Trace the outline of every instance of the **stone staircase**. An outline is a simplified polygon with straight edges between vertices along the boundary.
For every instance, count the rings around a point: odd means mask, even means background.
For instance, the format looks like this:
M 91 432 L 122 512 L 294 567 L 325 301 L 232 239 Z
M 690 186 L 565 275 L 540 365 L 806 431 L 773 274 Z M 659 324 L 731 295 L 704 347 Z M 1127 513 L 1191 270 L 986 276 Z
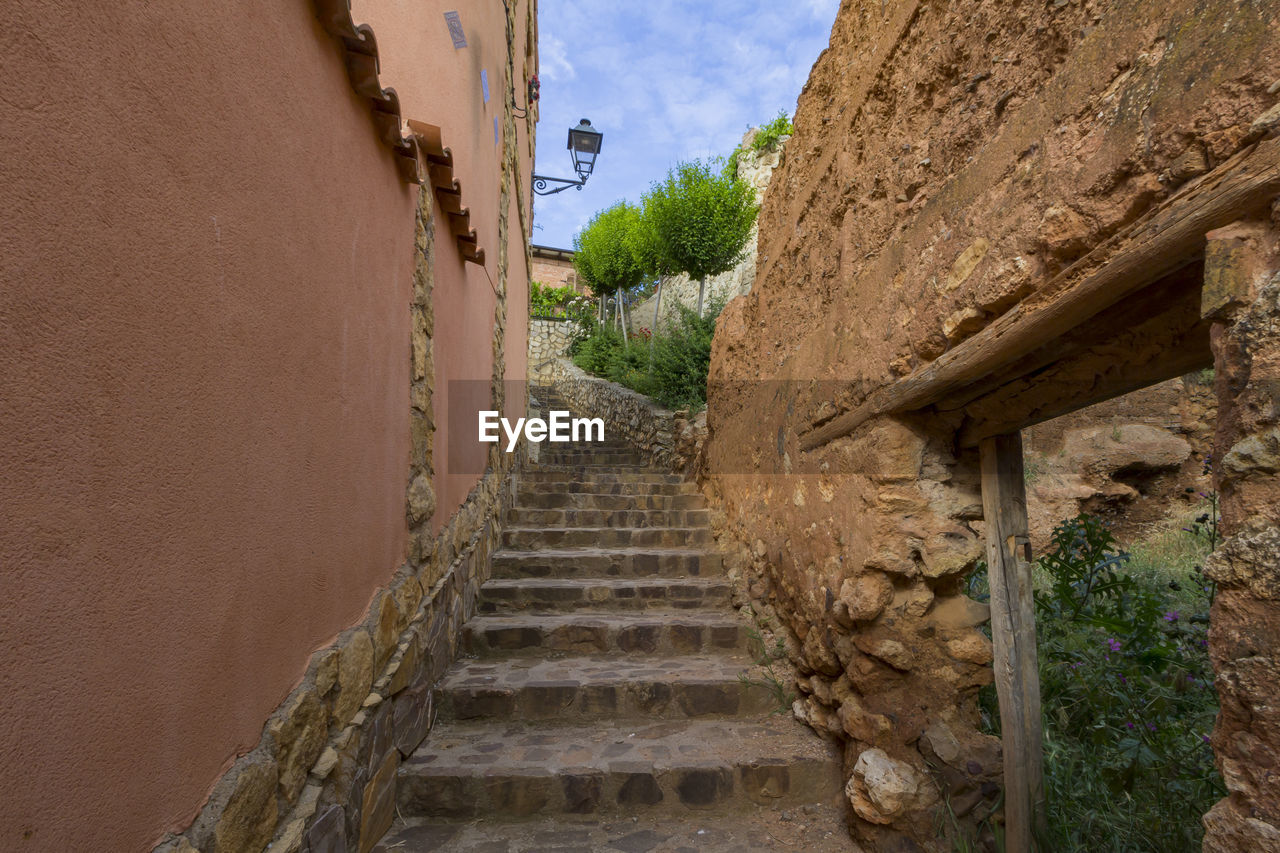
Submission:
M 375 851 L 507 853 L 530 851 L 631 851 L 854 850 L 845 825 L 839 761 L 828 744 L 778 709 L 767 689 L 744 684 L 739 676 L 754 667 L 748 649 L 748 627 L 733 610 L 719 555 L 712 552 L 706 508 L 696 488 L 675 475 L 654 470 L 639 453 L 620 444 L 543 445 L 539 462 L 522 473 L 501 549 L 492 556 L 492 579 L 482 588 L 476 616 L 464 627 L 463 652 L 436 692 L 437 725 L 399 772 L 397 822 Z

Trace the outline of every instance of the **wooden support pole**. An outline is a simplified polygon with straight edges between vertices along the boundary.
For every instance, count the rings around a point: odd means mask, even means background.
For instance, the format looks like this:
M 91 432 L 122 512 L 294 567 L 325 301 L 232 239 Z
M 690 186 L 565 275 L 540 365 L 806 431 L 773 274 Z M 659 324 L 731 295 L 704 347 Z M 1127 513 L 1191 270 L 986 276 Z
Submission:
M 1030 853 L 1036 849 L 1034 839 L 1044 820 L 1043 755 L 1041 713 L 1029 536 L 1021 436 L 1016 432 L 985 439 L 980 443 L 982 493 L 986 533 L 995 677 L 1001 722 L 1005 791 L 1006 849 L 1009 853 Z

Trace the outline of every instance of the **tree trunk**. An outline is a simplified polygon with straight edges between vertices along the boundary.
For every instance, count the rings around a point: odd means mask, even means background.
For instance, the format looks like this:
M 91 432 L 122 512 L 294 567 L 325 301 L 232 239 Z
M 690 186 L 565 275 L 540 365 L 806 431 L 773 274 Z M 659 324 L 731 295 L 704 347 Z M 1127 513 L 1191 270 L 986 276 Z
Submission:
M 706 282 L 706 276 L 703 276 L 700 280 L 697 304 L 697 314 L 700 319 L 703 315 L 703 307 Z
M 605 322 L 606 315 L 605 312 L 605 305 L 606 297 L 604 293 L 600 294 L 598 308 L 598 321 L 602 326 Z
M 653 346 L 653 336 L 655 336 L 659 325 L 663 281 L 661 276 L 659 276 L 655 298 L 654 317 L 653 323 L 650 330 L 651 334 L 649 342 L 651 350 Z
M 628 333 L 626 326 L 626 318 L 623 303 L 623 295 L 620 286 L 617 290 L 617 300 L 618 316 L 625 344 L 629 342 Z

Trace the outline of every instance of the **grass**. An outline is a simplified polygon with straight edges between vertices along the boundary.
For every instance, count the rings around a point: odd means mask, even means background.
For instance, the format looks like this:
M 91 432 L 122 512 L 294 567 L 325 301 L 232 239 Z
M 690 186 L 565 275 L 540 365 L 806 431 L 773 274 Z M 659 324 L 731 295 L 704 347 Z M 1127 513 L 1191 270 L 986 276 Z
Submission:
M 745 671 L 739 674 L 738 679 L 744 686 L 764 688 L 774 700 L 775 707 L 771 713 L 777 715 L 789 713 L 797 697 L 788 685 L 790 680 L 785 672 L 781 673 L 775 670 L 775 666 L 786 659 L 787 655 L 785 645 L 781 637 L 777 637 L 772 645 L 768 643 L 762 630 L 758 626 L 747 630 L 749 649 L 759 669 L 759 678 L 753 678 L 751 674 Z

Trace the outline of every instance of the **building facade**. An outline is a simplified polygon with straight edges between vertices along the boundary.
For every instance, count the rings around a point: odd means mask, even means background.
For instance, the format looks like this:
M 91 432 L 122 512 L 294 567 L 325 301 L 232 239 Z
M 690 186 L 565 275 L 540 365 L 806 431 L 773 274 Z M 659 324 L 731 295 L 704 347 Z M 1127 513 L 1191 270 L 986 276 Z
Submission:
M 536 0 L 475 4 L 383 0 L 138 4 L 92 8 L 62 0 L 18 0 L 2 13 L 11 39 L 0 78 L 0 181 L 13 195 L 0 209 L 0 472 L 0 559 L 5 575 L 0 631 L 9 659 L 0 676 L 0 757 L 9 768 L 0 798 L 0 848 L 8 850 L 274 850 L 369 849 L 391 821 L 396 766 L 431 726 L 430 687 L 446 664 L 497 530 L 511 463 L 459 432 L 474 404 L 522 413 L 526 355 L 531 167 L 537 107 L 526 99 L 537 65 Z

